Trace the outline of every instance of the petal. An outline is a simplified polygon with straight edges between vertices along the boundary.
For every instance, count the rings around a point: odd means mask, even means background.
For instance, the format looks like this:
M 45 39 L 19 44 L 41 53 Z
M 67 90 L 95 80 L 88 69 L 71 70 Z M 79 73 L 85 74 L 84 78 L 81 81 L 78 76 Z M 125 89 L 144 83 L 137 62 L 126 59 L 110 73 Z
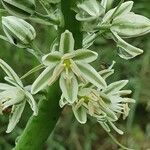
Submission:
M 9 122 L 6 133 L 10 133 L 15 127 L 17 123 L 18 123 L 20 119 L 26 103 L 26 101 L 23 101 L 23 102 L 17 105 L 13 106 L 13 110 L 12 114 L 13 112 L 12 116 L 10 116 Z
M 150 19 L 147 18 L 141 15 L 138 15 L 133 13 L 130 13 L 117 17 L 113 20 L 111 30 L 115 32 L 122 37 L 135 37 L 140 36 L 146 34 L 150 32 Z
M 10 77 L 7 76 L 3 78 L 5 79 L 5 80 L 16 87 L 23 88 L 19 86 L 21 85 L 19 85 Z
M 54 64 L 50 66 L 45 69 L 34 82 L 31 88 L 31 93 L 34 94 L 35 94 L 46 87 L 48 84 L 49 79 L 52 77 L 54 69 L 56 65 L 57 64 Z
M 27 91 L 25 92 L 27 100 L 30 105 L 30 106 L 34 113 L 32 114 L 36 116 L 38 115 L 38 109 L 37 104 L 34 99 L 32 95 Z
M 106 89 L 105 89 L 102 91 L 106 94 L 110 94 L 109 95 L 115 94 L 121 90 L 128 82 L 128 80 L 119 80 L 121 81 L 117 81 L 112 83 L 108 85 Z
M 0 83 L 0 91 L 8 90 L 9 89 L 14 88 L 14 87 L 4 83 Z
M 104 10 L 105 11 L 103 7 L 95 0 L 89 0 L 85 1 L 83 3 L 79 3 L 77 6 L 79 8 L 79 12 L 76 16 L 76 19 L 80 21 L 89 21 L 97 18 L 103 14 L 104 14 Z
M 50 53 L 42 57 L 42 61 L 44 65 L 48 66 L 54 63 L 58 63 L 60 60 L 62 56 L 60 52 L 56 51 L 51 53 Z
M 68 76 L 64 71 L 61 76 L 59 81 L 60 87 L 62 91 L 63 95 L 68 102 L 72 104 L 73 103 L 77 100 L 78 88 L 78 83 L 75 75 L 71 72 L 68 73 Z
M 23 87 L 23 85 L 17 74 L 16 74 L 10 66 L 1 59 L 0 60 L 0 65 L 7 75 L 11 78 L 19 85 L 22 87 Z
M 106 69 L 99 72 L 99 73 L 102 77 L 103 79 L 107 79 L 108 77 L 114 73 L 114 69 Z
M 10 99 L 4 100 L 6 101 L 2 104 L 3 106 L 3 110 L 6 110 L 4 109 L 11 107 L 9 106 L 15 105 L 23 101 L 21 100 L 23 99 L 17 98 L 19 99 L 16 98 L 12 98 Z
M 110 132 L 110 129 L 106 122 L 97 121 L 99 122 L 99 123 L 103 128 L 106 132 Z
M 63 53 L 63 54 L 68 53 L 74 50 L 74 39 L 72 33 L 67 30 L 65 32 L 61 34 L 60 42 L 59 51 Z
M 59 105 L 62 109 L 67 103 L 68 105 L 68 103 L 64 96 L 62 94 L 60 101 L 59 100 Z
M 131 59 L 143 53 L 143 50 L 140 49 L 131 45 L 118 36 L 115 32 L 114 35 L 116 39 L 118 50 L 118 54 L 121 58 L 126 59 L 126 60 Z
M 108 122 L 114 130 L 118 133 L 122 135 L 124 132 L 117 128 L 114 124 L 113 122 L 112 124 L 112 122 L 108 120 Z
M 125 2 L 122 4 L 121 5 L 117 11 L 114 16 L 114 18 L 128 13 L 130 12 L 133 6 L 133 1 L 128 1 L 126 2 Z M 116 6 L 115 8 L 108 11 L 105 15 L 103 19 L 103 23 L 110 21 L 110 19 L 114 13 L 117 8 Z
M 74 107 L 72 107 L 73 112 L 75 116 L 79 123 L 84 124 L 87 122 L 87 115 L 86 110 L 82 105 L 81 107 L 77 109 Z
M 97 59 L 98 55 L 96 52 L 86 49 L 85 50 L 83 49 L 79 49 L 81 50 L 76 50 L 74 53 L 75 55 L 73 59 L 75 61 L 82 61 L 88 63 L 92 62 Z
M 57 80 L 64 69 L 64 66 L 62 61 L 60 64 L 56 66 L 53 72 L 53 74 L 51 78 L 49 79 L 48 83 L 49 87 L 51 85 Z
M 82 74 L 82 75 L 85 79 L 93 84 L 97 87 L 101 89 L 104 89 L 102 88 L 106 87 L 106 83 L 105 81 L 98 73 L 92 66 L 86 63 L 76 62 L 76 64 L 80 70 Z

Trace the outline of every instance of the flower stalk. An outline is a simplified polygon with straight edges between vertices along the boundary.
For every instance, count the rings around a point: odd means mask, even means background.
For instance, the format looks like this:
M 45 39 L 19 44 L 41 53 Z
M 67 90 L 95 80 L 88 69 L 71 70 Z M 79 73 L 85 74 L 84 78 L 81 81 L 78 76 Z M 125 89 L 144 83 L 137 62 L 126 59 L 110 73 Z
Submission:
M 39 109 L 38 116 L 36 117 L 32 116 L 28 122 L 27 125 L 22 134 L 19 138 L 15 148 L 12 150 L 32 150 L 36 149 L 37 150 L 41 150 L 45 142 L 54 129 L 57 122 L 61 114 L 62 109 L 60 108 L 59 103 L 61 92 L 60 92 L 58 83 L 57 81 L 54 85 L 50 86 L 48 91 L 47 98 L 46 100 L 41 100 L 39 103 Z M 74 38 L 75 42 L 75 48 L 78 49 L 82 47 L 82 34 L 80 31 L 80 23 L 76 20 L 75 19 L 75 14 L 71 8 L 71 6 L 76 2 L 73 0 L 62 0 L 61 3 L 61 7 L 64 18 L 64 27 L 59 28 L 59 34 L 60 34 L 67 29 L 68 30 L 73 33 Z M 71 27 L 74 26 L 74 28 Z

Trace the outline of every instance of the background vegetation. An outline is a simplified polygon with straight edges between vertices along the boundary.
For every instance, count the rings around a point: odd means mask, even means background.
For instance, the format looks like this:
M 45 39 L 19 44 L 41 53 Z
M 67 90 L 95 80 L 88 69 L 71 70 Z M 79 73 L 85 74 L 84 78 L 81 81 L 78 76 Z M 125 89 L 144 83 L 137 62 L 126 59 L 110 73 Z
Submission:
M 130 114 L 127 120 L 119 120 L 120 128 L 124 130 L 125 134 L 122 136 L 113 133 L 120 142 L 125 145 L 129 147 L 133 148 L 137 150 L 150 150 L 150 51 L 150 47 L 149 34 L 144 36 L 128 40 L 130 43 L 143 49 L 144 49 L 144 54 L 131 60 L 127 61 L 122 60 L 117 54 L 115 50 L 116 48 L 114 42 L 110 40 L 106 40 L 102 37 L 96 41 L 91 49 L 95 49 L 100 55 L 100 59 L 92 65 L 96 65 L 100 69 L 107 67 L 114 59 L 117 62 L 115 66 L 115 74 L 108 80 L 113 81 L 126 78 L 130 80 L 128 87 L 133 90 L 133 94 L 131 95 L 137 102 L 131 109 Z M 63 112 L 59 121 L 53 133 L 49 138 L 45 146 L 44 150 L 117 150 L 118 148 L 116 145 L 102 128 L 99 124 L 89 118 L 87 125 L 80 125 L 75 119 L 73 115 L 71 110 L 66 107 Z M 11 65 L 17 73 L 21 76 L 24 74 L 34 66 L 38 64 L 37 60 L 30 54 L 26 51 L 15 47 L 1 40 L 0 41 L 0 58 L 4 59 L 7 63 Z M 18 125 L 15 129 L 11 134 L 6 134 L 5 132 L 8 120 L 7 112 L 4 116 L 0 116 L 0 150 L 10 150 L 15 144 L 15 140 L 21 133 L 25 126 L 27 121 L 31 114 L 30 109 L 27 107 L 24 112 L 22 119 Z M 55 37 L 55 29 L 51 27 L 41 26 L 36 24 L 32 24 L 35 28 L 37 32 L 37 36 L 36 40 L 37 44 L 45 53 L 49 51 L 51 43 Z M 150 18 L 149 0 L 135 0 L 134 8 L 134 12 L 144 15 L 149 18 Z M 32 75 L 26 80 L 29 84 L 37 77 L 37 73 Z M 0 71 L 0 82 L 4 82 L 3 78 L 4 75 L 1 69 Z M 5 12 L 0 12 L 0 16 L 7 15 Z M 2 28 L 0 24 L 0 34 L 3 34 Z

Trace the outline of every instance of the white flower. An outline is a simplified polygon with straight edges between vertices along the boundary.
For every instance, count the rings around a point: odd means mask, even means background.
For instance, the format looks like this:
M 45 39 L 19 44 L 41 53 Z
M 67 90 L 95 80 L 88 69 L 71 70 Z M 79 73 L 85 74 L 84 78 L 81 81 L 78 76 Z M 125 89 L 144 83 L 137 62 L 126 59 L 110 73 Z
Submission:
M 83 82 L 87 82 L 87 81 L 91 83 L 100 89 L 102 89 L 107 86 L 105 81 L 98 73 L 89 63 L 90 63 L 97 59 L 98 54 L 97 53 L 90 50 L 84 49 L 79 49 L 75 51 L 74 48 L 74 41 L 72 33 L 66 30 L 61 36 L 60 42 L 59 51 L 55 51 L 50 53 L 46 55 L 42 58 L 43 63 L 46 67 L 46 68 L 35 81 L 32 86 L 32 93 L 34 94 L 46 87 L 47 85 L 51 85 L 60 77 L 59 81 L 61 90 L 62 90 L 63 95 L 68 102 L 72 104 L 76 99 L 77 101 L 78 87 L 78 79 Z
M 82 84 L 79 86 L 79 90 L 77 98 L 79 98 L 72 104 L 68 103 L 68 102 L 62 94 L 62 96 L 60 102 L 59 101 L 60 107 L 64 107 L 66 105 L 71 105 L 72 107 L 73 112 L 76 118 L 81 124 L 85 124 L 87 120 L 87 115 L 91 115 L 90 116 L 95 118 L 106 131 L 109 132 L 111 131 L 110 127 L 111 127 L 117 132 L 120 134 L 123 134 L 123 131 L 122 131 L 115 126 L 115 123 L 122 114 L 124 120 L 128 115 L 130 110 L 128 105 L 129 103 L 133 103 L 136 101 L 132 99 L 127 97 L 125 97 L 129 94 L 131 94 L 131 90 L 122 90 L 122 88 L 129 82 L 126 80 L 122 80 L 120 81 L 114 82 L 110 84 L 106 87 L 100 90 L 96 88 L 96 87 L 89 83 L 87 84 Z M 109 68 L 99 72 L 102 76 L 105 79 L 113 73 L 114 71 L 112 68 L 115 62 L 113 62 L 111 66 Z
M 27 102 L 30 104 L 31 108 L 33 111 L 34 112 L 33 115 L 37 115 L 38 111 L 37 105 L 33 97 L 27 89 L 28 88 L 24 87 L 21 81 L 17 75 L 8 64 L 6 64 L 1 58 L 0 60 L 0 67 L 4 70 L 7 75 L 7 77 L 5 77 L 5 80 L 10 83 L 8 84 L 0 83 L 0 113 L 2 114 L 6 109 L 11 107 L 12 108 L 9 121 L 8 127 L 6 132 L 8 133 L 12 131 L 15 127 L 16 125 L 19 121 L 25 106 L 26 102 Z

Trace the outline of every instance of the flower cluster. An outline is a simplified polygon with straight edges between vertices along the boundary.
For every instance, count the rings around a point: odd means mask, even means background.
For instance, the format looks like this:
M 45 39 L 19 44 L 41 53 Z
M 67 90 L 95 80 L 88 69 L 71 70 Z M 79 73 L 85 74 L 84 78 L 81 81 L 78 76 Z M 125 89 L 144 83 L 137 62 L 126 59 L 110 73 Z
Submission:
M 116 127 L 114 123 L 115 122 L 119 119 L 120 115 L 123 115 L 123 119 L 125 119 L 128 115 L 130 110 L 128 106 L 129 103 L 133 103 L 136 101 L 132 99 L 127 97 L 127 95 L 131 94 L 131 90 L 122 90 L 122 89 L 128 82 L 128 80 L 119 80 L 121 81 L 114 82 L 108 85 L 104 88 L 100 90 L 91 84 L 82 84 L 80 85 L 78 95 L 76 101 L 72 104 L 71 104 L 67 101 L 63 95 L 62 96 L 60 102 L 60 107 L 64 107 L 66 105 L 71 105 L 75 116 L 78 121 L 82 124 L 86 123 L 87 119 L 87 115 L 91 115 L 90 116 L 95 118 L 100 125 L 108 132 L 110 132 L 110 125 L 117 133 L 122 134 L 124 133 Z M 105 79 L 110 76 L 113 72 L 112 65 L 107 69 L 99 72 L 104 79 L 105 77 Z
M 38 108 L 33 96 L 34 95 L 50 86 L 58 80 L 62 95 L 59 103 L 61 108 L 67 105 L 72 106 L 73 113 L 78 121 L 83 124 L 87 122 L 87 115 L 94 117 L 101 126 L 108 132 L 110 132 L 110 127 L 120 134 L 124 133 L 114 125 L 122 114 L 124 120 L 129 115 L 129 104 L 136 102 L 132 99 L 127 97 L 128 94 L 132 94 L 130 90 L 123 90 L 124 86 L 128 83 L 128 80 L 123 80 L 107 84 L 105 79 L 115 72 L 112 68 L 114 63 L 107 69 L 106 69 L 99 72 L 90 64 L 98 58 L 98 54 L 94 51 L 88 49 L 99 35 L 103 35 L 104 37 L 113 39 L 117 44 L 119 56 L 125 59 L 130 59 L 144 52 L 142 50 L 135 47 L 126 42 L 123 38 L 129 38 L 144 35 L 150 31 L 150 20 L 144 16 L 138 15 L 132 12 L 131 11 L 133 4 L 132 0 L 124 3 L 121 3 L 116 7 L 107 11 L 106 7 L 107 5 L 107 0 L 103 0 L 99 4 L 97 0 L 86 0 L 81 3 L 78 3 L 75 9 L 76 13 L 76 19 L 82 23 L 82 29 L 84 33 L 83 46 L 79 49 L 75 50 L 75 42 L 72 33 L 67 30 L 61 34 L 61 36 L 56 38 L 51 52 L 45 55 L 39 50 L 33 46 L 33 41 L 36 37 L 36 33 L 34 28 L 22 18 L 27 18 L 42 24 L 51 25 L 55 25 L 56 30 L 58 26 L 64 25 L 63 16 L 59 21 L 59 17 L 63 14 L 56 14 L 61 11 L 56 11 L 53 15 L 46 16 L 39 14 L 35 11 L 35 4 L 34 0 L 20 1 L 16 0 L 12 1 L 8 0 L 2 0 L 2 4 L 8 12 L 14 16 L 2 17 L 2 26 L 6 36 L 0 35 L 0 38 L 20 48 L 29 49 L 27 50 L 36 56 L 44 69 L 44 70 L 37 78 L 31 86 L 24 86 L 21 80 L 11 67 L 0 58 L 0 67 L 4 70 L 7 75 L 5 79 L 9 84 L 0 83 L 0 114 L 3 114 L 7 108 L 11 110 L 9 123 L 7 132 L 11 132 L 18 122 L 24 109 L 26 103 L 27 101 L 30 105 L 34 115 L 38 115 Z M 27 75 L 36 71 L 42 67 L 37 67 L 28 72 Z M 55 1 L 51 0 L 52 5 L 61 1 Z
M 93 38 L 98 35 L 100 34 L 107 38 L 111 38 L 112 39 L 116 42 L 118 49 L 118 53 L 121 58 L 126 59 L 130 59 L 135 57 L 143 53 L 143 50 L 140 49 L 131 45 L 122 39 L 123 38 L 128 38 L 137 37 L 146 34 L 150 32 L 150 20 L 147 18 L 143 16 L 131 12 L 131 10 L 133 6 L 133 1 L 128 1 L 123 3 L 112 9 L 111 9 L 107 12 L 106 13 L 106 8 L 107 0 L 103 0 L 100 5 L 96 0 L 86 0 L 88 1 L 83 1 L 83 3 L 77 5 L 78 7 L 77 16 L 76 14 L 76 19 L 82 22 L 83 26 L 83 30 L 90 33 L 88 40 L 93 36 Z M 93 39 L 91 43 L 87 43 L 83 46 L 88 47 L 93 43 Z

